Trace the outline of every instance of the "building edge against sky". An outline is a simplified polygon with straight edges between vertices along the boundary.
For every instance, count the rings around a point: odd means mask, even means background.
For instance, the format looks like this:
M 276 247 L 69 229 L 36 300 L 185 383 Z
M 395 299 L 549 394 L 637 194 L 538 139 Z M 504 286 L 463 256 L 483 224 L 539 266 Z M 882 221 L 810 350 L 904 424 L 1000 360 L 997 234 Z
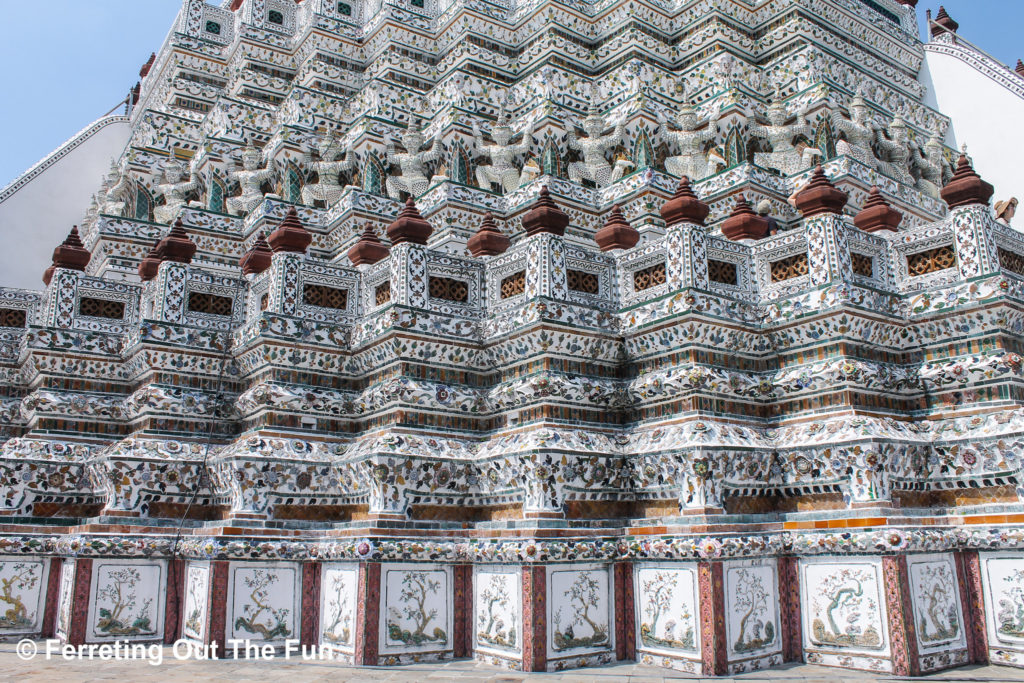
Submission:
M 69 643 L 190 641 L 331 644 L 340 660 L 364 666 L 471 657 L 516 670 L 563 670 L 631 659 L 707 677 L 801 661 L 913 676 L 978 661 L 1024 666 L 1024 242 L 1005 203 L 1018 184 L 1007 158 L 1024 79 L 956 37 L 954 19 L 940 12 L 932 42 L 920 44 L 913 0 L 581 2 L 230 0 L 221 6 L 186 0 L 166 43 L 143 67 L 129 117 L 101 119 L 37 166 L 0 204 L 1 224 L 39 226 L 53 257 L 30 267 L 32 243 L 10 238 L 2 272 L 27 281 L 0 290 L 0 596 L 0 639 L 54 636 Z M 80 187 L 88 207 L 49 229 L 42 221 Z

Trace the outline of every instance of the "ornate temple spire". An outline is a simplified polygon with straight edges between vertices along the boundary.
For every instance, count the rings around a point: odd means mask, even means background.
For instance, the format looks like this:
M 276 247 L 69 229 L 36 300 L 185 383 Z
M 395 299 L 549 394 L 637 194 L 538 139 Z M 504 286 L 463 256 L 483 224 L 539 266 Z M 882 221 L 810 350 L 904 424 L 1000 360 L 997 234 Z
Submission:
M 484 216 L 477 232 L 467 241 L 467 247 L 474 257 L 499 255 L 507 250 L 511 240 L 498 229 L 491 212 L 487 211 Z
M 239 259 L 239 264 L 244 275 L 257 275 L 267 270 L 271 265 L 273 253 L 263 233 L 260 233 L 252 247 Z
M 935 37 L 945 33 L 944 28 L 950 32 L 956 33 L 960 25 L 950 17 L 944 6 L 940 6 L 940 10 L 933 21 L 937 26 L 931 26 L 931 36 Z
M 367 222 L 364 230 L 359 240 L 348 250 L 347 255 L 354 266 L 374 264 L 389 256 L 389 248 L 383 244 L 375 232 L 371 223 Z
M 432 225 L 421 216 L 412 197 L 408 197 L 404 207 L 400 212 L 396 220 L 387 227 L 386 232 L 393 246 L 404 242 L 413 244 L 426 245 L 427 241 L 433 230 Z
M 660 209 L 661 215 L 667 226 L 685 222 L 703 226 L 711 208 L 699 199 L 691 188 L 690 179 L 684 175 L 680 180 L 675 193 Z
M 874 232 L 886 230 L 895 232 L 903 219 L 903 214 L 894 208 L 883 198 L 878 187 L 873 185 L 863 209 L 854 217 L 854 225 L 861 230 L 868 232 Z
M 1018 58 L 1015 68 L 1015 72 L 1019 75 L 1024 76 L 1024 61 Z
M 312 235 L 302 224 L 298 217 L 297 211 L 294 206 L 289 208 L 288 213 L 278 226 L 269 236 L 267 240 L 274 254 L 283 252 L 304 254 L 312 239 Z
M 551 198 L 546 185 L 541 187 L 538 199 L 528 211 L 522 217 L 522 224 L 528 236 L 544 233 L 563 235 L 569 222 L 569 216 L 558 207 Z
M 730 240 L 738 241 L 751 239 L 758 240 L 768 236 L 769 226 L 768 220 L 756 214 L 741 194 L 737 199 L 733 212 L 722 224 L 722 234 Z
M 994 187 L 989 183 L 983 180 L 975 171 L 967 156 L 964 152 L 959 158 L 956 170 L 950 181 L 940 192 L 941 198 L 946 202 L 950 209 L 975 204 L 987 205 L 994 192 Z
M 198 246 L 192 241 L 184 229 L 182 219 L 179 217 L 172 227 L 168 235 L 158 243 L 157 248 L 161 261 L 171 261 L 186 264 L 190 264 Z
M 84 272 L 91 258 L 91 254 L 85 247 L 79 236 L 77 226 L 73 226 L 67 237 L 53 252 L 52 263 L 43 273 L 43 283 L 48 286 L 50 282 L 55 269 L 62 268 Z
M 620 205 L 616 203 L 610 212 L 605 224 L 595 235 L 595 240 L 602 251 L 608 251 L 616 249 L 630 249 L 639 242 L 639 232 L 631 226 L 622 213 Z
M 829 213 L 834 214 L 841 214 L 848 200 L 848 195 L 834 186 L 825 174 L 822 166 L 818 164 L 809 182 L 794 198 L 796 208 L 800 211 L 804 218 L 810 218 L 817 215 Z

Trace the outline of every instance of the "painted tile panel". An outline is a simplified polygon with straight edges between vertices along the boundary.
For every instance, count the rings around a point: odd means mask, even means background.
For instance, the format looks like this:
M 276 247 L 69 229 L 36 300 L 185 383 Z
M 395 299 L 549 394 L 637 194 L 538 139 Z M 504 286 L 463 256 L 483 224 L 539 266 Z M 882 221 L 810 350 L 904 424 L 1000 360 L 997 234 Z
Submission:
M 0 636 L 33 633 L 41 631 L 44 613 L 49 561 L 45 558 L 30 558 L 0 557 Z
M 1024 651 L 1024 554 L 986 554 L 982 556 L 984 582 L 986 597 L 986 617 L 989 625 L 990 645 L 1003 645 Z
M 746 658 L 780 652 L 782 648 L 781 629 L 778 602 L 777 560 L 773 559 L 765 561 L 758 560 L 728 563 L 725 568 L 726 629 L 730 659 Z
M 139 640 L 163 639 L 163 624 L 166 589 L 166 562 L 120 562 L 97 560 L 93 564 L 88 622 L 88 641 Z
M 228 585 L 228 610 L 227 640 L 249 640 L 259 644 L 283 645 L 287 639 L 298 639 L 298 630 L 300 565 L 293 563 L 231 563 Z
M 520 656 L 522 652 L 522 582 L 520 567 L 475 567 L 473 593 L 475 605 L 474 614 L 474 646 L 476 650 L 491 652 L 496 654 Z
M 908 556 L 908 565 L 916 634 L 920 654 L 967 648 L 966 637 L 959 596 L 958 579 L 952 554 Z
M 431 565 L 386 565 L 382 570 L 382 590 L 384 594 L 384 607 L 381 611 L 381 652 L 399 653 L 412 652 L 445 651 L 452 649 L 452 579 L 451 568 Z
M 347 652 L 354 652 L 355 644 L 355 618 L 358 600 L 358 565 L 353 563 L 329 563 L 323 565 L 321 583 L 321 600 L 320 643 Z
M 805 648 L 831 651 L 864 653 L 886 657 L 890 651 L 886 634 L 886 618 L 884 598 L 881 592 L 881 560 L 860 561 L 824 560 L 802 562 L 801 594 L 803 603 Z
M 684 654 L 699 655 L 700 637 L 698 621 L 699 616 L 696 564 L 691 563 L 676 565 L 638 565 L 636 570 L 637 644 L 638 649 L 675 655 Z
M 564 567 L 548 567 L 548 659 L 610 649 L 613 645 L 611 585 L 610 568 L 604 565 L 586 566 L 571 565 Z
M 193 563 L 189 562 L 186 571 L 184 606 L 184 620 L 182 626 L 182 637 L 199 642 L 205 642 L 208 615 L 210 583 L 210 563 Z
M 61 564 L 59 588 L 58 611 L 55 629 L 55 634 L 58 639 L 66 642 L 70 633 L 74 592 L 75 565 L 73 560 L 65 559 Z

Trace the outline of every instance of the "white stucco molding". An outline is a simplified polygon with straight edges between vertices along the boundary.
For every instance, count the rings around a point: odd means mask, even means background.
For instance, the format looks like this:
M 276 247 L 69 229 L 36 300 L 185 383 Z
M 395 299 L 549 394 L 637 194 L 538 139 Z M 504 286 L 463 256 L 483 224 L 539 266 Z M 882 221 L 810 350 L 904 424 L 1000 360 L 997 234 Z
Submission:
M 951 56 L 965 63 L 1019 97 L 1024 98 L 1024 79 L 1014 71 L 985 53 L 969 45 L 945 39 L 924 44 L 924 51 L 933 53 Z
M 111 115 L 100 118 L 73 136 L 6 186 L 0 192 L 0 203 L 4 202 L 49 168 L 108 126 L 119 123 L 128 123 L 129 117 L 122 115 Z

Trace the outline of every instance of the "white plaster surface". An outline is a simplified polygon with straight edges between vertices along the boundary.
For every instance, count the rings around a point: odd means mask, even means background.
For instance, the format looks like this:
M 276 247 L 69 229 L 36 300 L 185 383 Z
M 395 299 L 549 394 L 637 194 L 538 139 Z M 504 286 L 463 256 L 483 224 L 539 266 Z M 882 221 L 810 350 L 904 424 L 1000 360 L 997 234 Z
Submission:
M 98 189 L 110 166 L 110 159 L 120 157 L 130 137 L 130 125 L 121 121 L 105 126 L 0 203 L 0 235 L 12 248 L 0 250 L 0 271 L 3 275 L 2 286 L 41 290 L 43 270 L 50 264 L 53 250 L 67 235 L 72 225 L 80 223 L 88 208 L 92 196 Z M 3 186 L 18 179 L 2 179 Z M 51 154 L 62 152 L 60 147 Z

